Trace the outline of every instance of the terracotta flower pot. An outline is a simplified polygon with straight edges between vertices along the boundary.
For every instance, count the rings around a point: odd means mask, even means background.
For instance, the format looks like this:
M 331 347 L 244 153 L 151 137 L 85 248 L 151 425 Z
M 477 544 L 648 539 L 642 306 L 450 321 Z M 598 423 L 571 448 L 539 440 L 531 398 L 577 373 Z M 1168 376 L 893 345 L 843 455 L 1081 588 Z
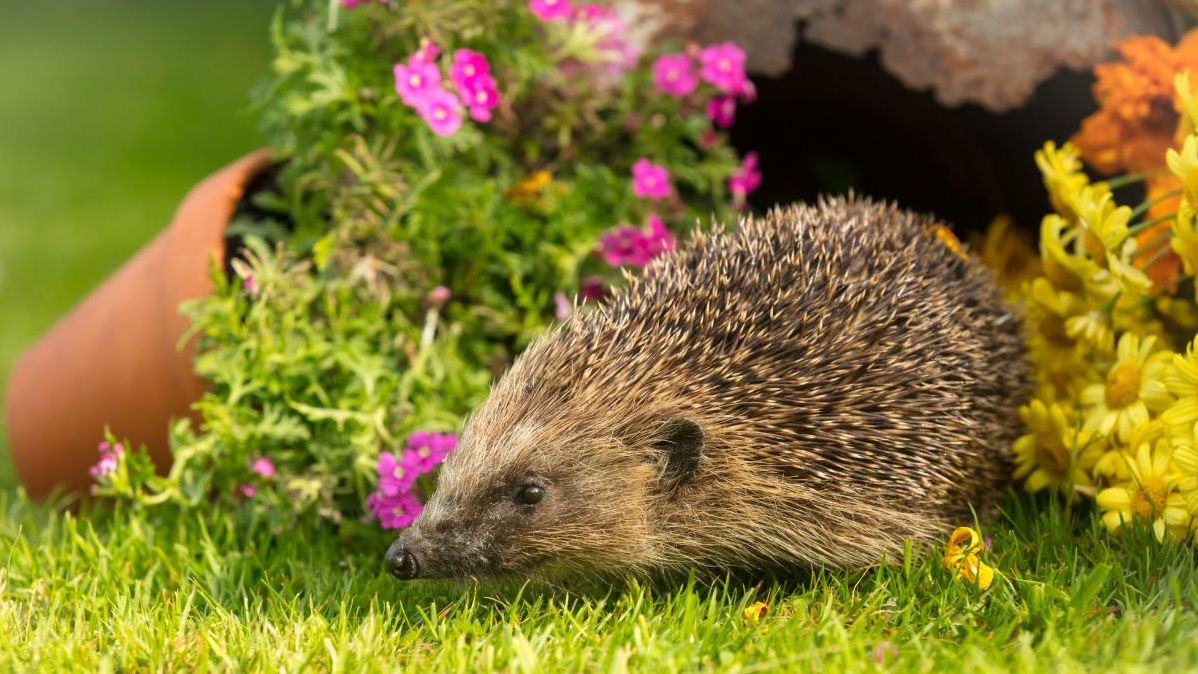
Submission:
M 269 165 L 269 152 L 261 150 L 237 160 L 204 180 L 184 199 L 168 228 L 142 249 L 31 346 L 15 364 L 6 392 L 6 419 L 12 458 L 21 482 L 32 497 L 43 497 L 57 486 L 72 491 L 85 489 L 90 483 L 88 469 L 98 458 L 96 447 L 106 424 L 119 436 L 147 446 L 160 470 L 171 463 L 167 440 L 168 420 L 190 414 L 190 406 L 203 393 L 203 384 L 194 373 L 192 344 L 180 349 L 180 342 L 189 322 L 178 312 L 181 301 L 206 295 L 214 290 L 210 277 L 213 256 L 224 256 L 225 230 L 248 181 Z

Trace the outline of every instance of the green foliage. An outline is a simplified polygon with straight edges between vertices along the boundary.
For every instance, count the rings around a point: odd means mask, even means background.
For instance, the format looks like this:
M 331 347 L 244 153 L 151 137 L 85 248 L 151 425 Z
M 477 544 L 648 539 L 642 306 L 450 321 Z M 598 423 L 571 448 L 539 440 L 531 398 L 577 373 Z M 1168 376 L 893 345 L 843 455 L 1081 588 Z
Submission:
M 187 307 L 200 346 L 196 369 L 212 386 L 196 407 L 203 423 L 197 428 L 182 420 L 171 429 L 175 462 L 167 479 L 105 492 L 134 501 L 197 507 L 216 501 L 243 507 L 246 484 L 256 491 L 251 507 L 289 517 L 315 513 L 336 521 L 357 516 L 374 483 L 378 453 L 394 449 L 416 428 L 451 432 L 485 395 L 489 383 L 529 341 L 542 332 L 587 277 L 618 284 L 618 273 L 594 253 L 600 233 L 624 223 L 639 226 L 655 215 L 677 231 L 731 218 L 728 178 L 738 169 L 737 157 L 704 112 L 707 99 L 719 92 L 707 83 L 686 98 L 664 95 L 653 88 L 650 53 L 630 63 L 619 31 L 581 20 L 541 22 L 522 0 L 366 2 L 349 11 L 336 1 L 294 2 L 275 16 L 273 78 L 258 91 L 260 113 L 280 163 L 272 185 L 244 204 L 229 236 L 244 247 L 228 268 L 215 269 L 217 292 Z M 470 120 L 444 137 L 398 95 L 393 67 L 438 46 L 437 65 L 448 88 L 454 51 L 469 48 L 486 56 L 501 96 L 488 122 Z M 669 169 L 672 195 L 659 202 L 634 196 L 631 166 L 642 157 Z M 261 456 L 274 461 L 279 474 L 264 479 L 249 468 Z

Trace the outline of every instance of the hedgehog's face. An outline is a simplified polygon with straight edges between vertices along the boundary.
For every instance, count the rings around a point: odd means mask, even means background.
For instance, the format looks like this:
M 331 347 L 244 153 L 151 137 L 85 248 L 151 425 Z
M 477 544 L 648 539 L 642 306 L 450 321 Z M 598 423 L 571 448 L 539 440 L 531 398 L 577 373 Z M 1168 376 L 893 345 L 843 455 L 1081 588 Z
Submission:
M 695 423 L 674 418 L 652 422 L 643 433 L 621 434 L 592 427 L 572 433 L 552 424 L 528 423 L 505 432 L 488 433 L 473 422 L 463 435 L 460 445 L 443 466 L 437 489 L 416 522 L 392 545 L 387 557 L 389 571 L 401 578 L 468 578 L 541 575 L 593 570 L 615 571 L 642 567 L 651 555 L 659 509 L 695 471 L 703 445 L 703 434 Z

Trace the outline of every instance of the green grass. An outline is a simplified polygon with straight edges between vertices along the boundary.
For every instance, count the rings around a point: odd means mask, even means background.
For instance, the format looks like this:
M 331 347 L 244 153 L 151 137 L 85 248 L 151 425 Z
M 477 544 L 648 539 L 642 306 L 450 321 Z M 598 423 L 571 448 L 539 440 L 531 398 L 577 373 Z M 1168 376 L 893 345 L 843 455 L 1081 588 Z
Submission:
M 0 503 L 0 635 L 0 670 L 189 670 L 206 667 L 287 671 L 621 672 L 724 671 L 1022 671 L 1192 671 L 1198 667 L 1198 578 L 1190 546 L 1155 544 L 1140 534 L 1119 542 L 1098 530 L 1089 512 L 1074 517 L 1046 501 L 1012 500 L 1010 520 L 993 528 L 993 563 L 1003 574 L 986 593 L 952 578 L 930 554 L 913 554 L 900 564 L 866 571 L 824 572 L 784 582 L 723 581 L 665 586 L 634 583 L 586 590 L 511 586 L 476 587 L 429 583 L 401 584 L 380 573 L 385 537 L 366 531 L 344 540 L 308 528 L 280 534 L 197 515 L 156 521 L 51 515 L 10 499 Z M 770 611 L 758 625 L 746 625 L 741 611 L 754 601 L 765 601 Z M 884 668 L 875 668 L 874 653 L 887 653 Z
M 578 590 L 397 583 L 380 572 L 387 535 L 364 530 L 346 538 L 313 527 L 274 533 L 211 514 L 144 519 L 65 514 L 30 504 L 11 488 L 16 482 L 0 449 L 0 671 L 257 669 L 327 671 L 385 669 L 524 672 L 713 671 L 1060 671 L 1102 669 L 1154 672 L 1198 671 L 1198 576 L 1191 547 L 1159 545 L 1140 534 L 1114 540 L 1099 529 L 1091 512 L 1066 513 L 1047 500 L 1013 499 L 1008 518 L 991 526 L 994 564 L 1004 575 L 987 593 L 953 580 L 929 551 L 873 571 L 825 572 L 783 582 L 690 584 L 681 587 L 634 585 Z M 244 94 L 266 68 L 268 2 L 45 1 L 7 4 L 0 26 L 0 291 L 0 377 L 4 377 L 20 349 L 163 226 L 186 189 L 204 174 L 259 144 Z M 742 621 L 742 608 L 759 599 L 771 609 L 755 628 Z M 870 654 L 888 652 L 887 643 L 898 651 L 878 667 Z

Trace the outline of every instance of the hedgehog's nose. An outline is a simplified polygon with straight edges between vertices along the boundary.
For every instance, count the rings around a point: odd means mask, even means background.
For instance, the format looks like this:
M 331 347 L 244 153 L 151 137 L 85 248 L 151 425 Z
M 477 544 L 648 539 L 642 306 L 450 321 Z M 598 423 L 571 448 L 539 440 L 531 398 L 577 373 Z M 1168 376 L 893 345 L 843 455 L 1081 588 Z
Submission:
M 417 577 L 419 570 L 418 562 L 415 555 L 398 539 L 389 549 L 386 556 L 386 565 L 389 572 L 396 577 L 402 580 L 409 580 Z

